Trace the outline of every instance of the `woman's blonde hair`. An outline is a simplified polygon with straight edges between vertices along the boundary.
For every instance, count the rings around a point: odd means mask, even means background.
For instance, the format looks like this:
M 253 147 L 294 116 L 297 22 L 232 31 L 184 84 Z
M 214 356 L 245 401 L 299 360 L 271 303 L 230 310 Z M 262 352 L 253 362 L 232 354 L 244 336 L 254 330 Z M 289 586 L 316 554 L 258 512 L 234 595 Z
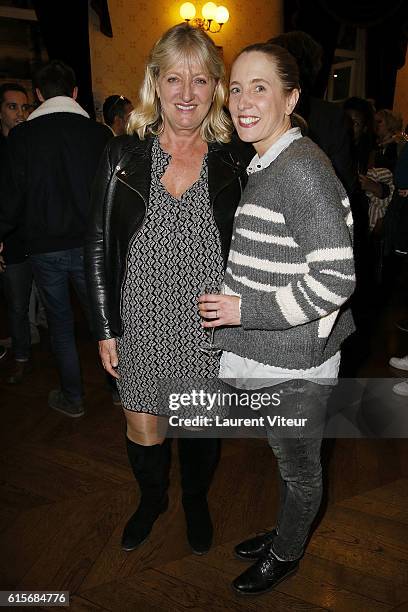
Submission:
M 205 32 L 183 23 L 175 26 L 168 30 L 155 44 L 149 56 L 145 69 L 145 74 L 139 95 L 139 103 L 130 115 L 127 126 L 127 133 L 132 134 L 136 133 L 142 141 L 149 135 L 158 135 L 164 130 L 164 119 L 157 91 L 157 84 L 160 73 L 169 69 L 180 60 L 197 61 L 214 80 L 216 84 L 211 107 L 200 128 L 201 137 L 207 142 L 229 142 L 233 126 L 224 110 L 227 97 L 227 89 L 225 81 L 225 67 L 216 46 Z

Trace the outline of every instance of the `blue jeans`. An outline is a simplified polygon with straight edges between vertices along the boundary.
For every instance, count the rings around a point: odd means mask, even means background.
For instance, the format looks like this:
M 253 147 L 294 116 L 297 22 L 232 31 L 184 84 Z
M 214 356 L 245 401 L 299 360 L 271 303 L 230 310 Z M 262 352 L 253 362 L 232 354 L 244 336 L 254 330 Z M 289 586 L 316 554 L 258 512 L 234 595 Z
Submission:
M 3 277 L 9 325 L 14 357 L 17 361 L 27 361 L 30 356 L 31 338 L 29 316 L 29 306 L 33 275 L 31 265 L 29 261 L 25 261 L 17 264 L 7 264 Z
M 271 417 L 278 415 L 293 419 L 306 419 L 307 425 L 303 428 L 282 428 L 269 426 L 265 417 L 268 442 L 274 453 L 278 464 L 280 485 L 280 502 L 276 526 L 276 535 L 271 548 L 278 558 L 285 561 L 296 560 L 302 556 L 313 523 L 321 503 L 323 489 L 320 450 L 321 452 L 321 442 L 326 420 L 327 402 L 332 390 L 332 386 L 316 384 L 305 380 L 292 380 L 271 388 L 261 390 L 273 393 L 279 390 L 282 394 L 280 407 L 261 411 Z
M 47 314 L 52 349 L 57 361 L 57 365 L 61 382 L 61 389 L 66 399 L 70 402 L 79 402 L 83 396 L 83 390 L 79 359 L 74 334 L 74 318 L 70 300 L 69 285 L 71 280 L 89 322 L 90 321 L 87 291 L 85 280 L 82 247 L 67 250 L 33 255 L 30 256 L 34 277 L 44 303 Z

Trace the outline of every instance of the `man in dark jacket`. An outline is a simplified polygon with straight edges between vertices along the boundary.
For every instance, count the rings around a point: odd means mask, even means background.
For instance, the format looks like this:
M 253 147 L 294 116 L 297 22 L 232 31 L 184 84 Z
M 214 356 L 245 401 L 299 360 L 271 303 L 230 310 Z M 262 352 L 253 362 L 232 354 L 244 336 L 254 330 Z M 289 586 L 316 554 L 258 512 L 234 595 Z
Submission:
M 8 320 L 12 343 L 13 361 L 12 370 L 7 378 L 7 383 L 14 384 L 20 382 L 29 371 L 31 367 L 30 357 L 31 341 L 29 314 L 29 303 L 32 284 L 32 275 L 31 266 L 27 258 L 23 232 L 20 224 L 9 235 L 3 244 L 2 257 L 5 265 L 1 265 L 3 286 L 7 305 Z M 6 165 L 8 136 L 11 130 L 27 119 L 29 108 L 27 93 L 24 87 L 17 83 L 4 83 L 0 88 L 0 169 Z M 0 347 L 0 356 L 4 353 L 4 347 Z
M 352 193 L 357 184 L 357 176 L 352 164 L 351 143 L 351 132 L 350 125 L 343 110 L 335 104 L 310 95 L 321 66 L 322 48 L 312 37 L 305 32 L 299 31 L 291 31 L 272 38 L 267 42 L 286 48 L 294 57 L 298 63 L 301 89 L 300 103 L 296 110 L 308 124 L 308 136 L 324 151 L 331 161 L 337 175 L 342 182 L 348 194 Z
M 50 407 L 72 417 L 79 417 L 85 413 L 82 402 L 83 394 L 79 360 L 74 337 L 74 323 L 69 294 L 69 280 L 72 282 L 86 312 L 88 308 L 83 263 L 83 249 L 85 229 L 89 211 L 91 186 L 102 151 L 112 135 L 108 128 L 91 120 L 88 114 L 76 101 L 78 91 L 73 70 L 60 61 L 53 61 L 39 70 L 35 78 L 36 92 L 41 104 L 30 116 L 27 122 L 16 127 L 9 136 L 6 191 L 0 202 L 0 240 L 23 220 L 27 248 L 35 279 L 45 303 L 53 351 L 55 355 L 61 381 L 61 388 L 50 391 L 48 401 Z
M 132 102 L 127 98 L 122 95 L 115 94 L 106 98 L 103 105 L 103 118 L 106 125 L 110 127 L 114 136 L 124 135 L 126 132 L 126 127 L 129 115 L 134 108 Z

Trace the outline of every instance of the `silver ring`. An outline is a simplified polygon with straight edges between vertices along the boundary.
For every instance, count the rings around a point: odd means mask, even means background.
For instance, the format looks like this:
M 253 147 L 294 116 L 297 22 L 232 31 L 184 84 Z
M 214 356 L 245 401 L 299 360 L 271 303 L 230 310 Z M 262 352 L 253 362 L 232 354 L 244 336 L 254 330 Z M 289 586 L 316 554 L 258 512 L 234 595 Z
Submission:
M 218 310 L 214 311 L 216 312 L 216 317 L 214 318 L 218 319 Z

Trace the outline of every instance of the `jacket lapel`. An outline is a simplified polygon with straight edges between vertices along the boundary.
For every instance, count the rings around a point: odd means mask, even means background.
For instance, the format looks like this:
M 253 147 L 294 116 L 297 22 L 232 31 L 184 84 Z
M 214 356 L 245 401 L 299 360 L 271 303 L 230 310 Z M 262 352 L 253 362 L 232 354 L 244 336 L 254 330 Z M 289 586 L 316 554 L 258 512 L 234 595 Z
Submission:
M 149 197 L 151 174 L 151 156 L 152 138 L 148 138 L 143 141 L 137 141 L 137 146 L 126 152 L 119 163 L 117 171 L 115 174 L 118 180 L 125 184 L 131 189 L 140 195 L 143 199 L 147 208 Z
M 209 193 L 211 202 L 213 206 L 219 193 L 223 190 L 240 175 L 245 176 L 245 165 L 238 160 L 234 159 L 228 149 L 214 143 L 209 143 L 208 168 Z
M 128 186 L 132 190 L 140 194 L 144 201 L 146 206 L 148 202 L 151 176 L 151 150 L 153 141 L 152 137 L 142 141 L 137 140 L 137 144 L 126 152 L 119 163 L 119 167 L 116 173 L 117 179 Z M 209 150 L 208 161 L 209 195 L 213 206 L 219 193 L 240 176 L 246 176 L 245 171 L 246 167 L 243 163 L 232 156 L 228 148 L 217 143 L 209 143 Z

